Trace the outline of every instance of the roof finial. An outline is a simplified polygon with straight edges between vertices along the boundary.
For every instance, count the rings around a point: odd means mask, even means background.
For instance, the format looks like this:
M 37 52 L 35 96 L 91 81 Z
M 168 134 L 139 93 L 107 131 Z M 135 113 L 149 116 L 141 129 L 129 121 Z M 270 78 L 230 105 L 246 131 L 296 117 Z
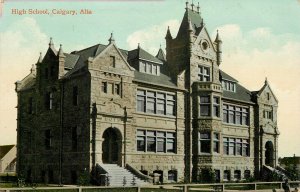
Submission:
M 35 64 L 32 64 L 32 68 L 30 70 L 31 73 L 35 73 L 36 71 L 36 69 Z
M 265 79 L 265 84 L 268 84 L 268 81 L 266 76 Z
M 203 18 L 201 18 L 201 25 L 203 28 L 204 24 L 205 26 Z
M 50 37 L 49 47 L 52 47 L 50 48 L 54 47 L 54 45 L 52 37 Z
M 140 49 L 140 43 L 138 43 L 138 49 Z
M 170 31 L 170 27 L 168 25 L 167 33 L 165 38 L 168 39 L 172 39 L 172 36 Z
M 192 4 L 191 5 L 192 11 L 194 11 L 194 5 L 193 0 L 192 0 Z
M 189 1 L 187 0 L 186 3 L 186 11 L 188 9 Z
M 197 13 L 200 14 L 200 6 L 198 1 L 197 9 Z
M 112 32 L 110 37 L 109 40 L 109 44 L 116 42 L 115 41 L 115 40 L 113 36 L 113 32 Z
M 64 56 L 63 49 L 62 48 L 62 44 L 60 44 L 59 52 L 58 55 L 60 56 Z
M 40 57 L 39 55 L 38 63 L 42 63 L 42 52 L 40 52 Z

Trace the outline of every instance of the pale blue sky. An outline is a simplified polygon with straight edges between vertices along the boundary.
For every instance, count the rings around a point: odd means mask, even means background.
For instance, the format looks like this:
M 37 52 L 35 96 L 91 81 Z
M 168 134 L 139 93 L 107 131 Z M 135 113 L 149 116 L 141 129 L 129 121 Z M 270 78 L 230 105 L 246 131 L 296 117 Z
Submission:
M 5 0 L 2 17 L 0 19 L 0 136 L 0 145 L 16 143 L 16 112 L 17 98 L 14 89 L 14 82 L 21 79 L 27 75 L 32 64 L 37 61 L 40 51 L 45 53 L 48 47 L 49 38 L 53 37 L 56 48 L 63 43 L 63 49 L 68 52 L 99 43 L 107 44 L 110 33 L 114 32 L 116 43 L 119 48 L 134 49 L 139 42 L 143 48 L 155 54 L 161 43 L 164 48 L 166 28 L 170 24 L 173 37 L 177 31 L 185 10 L 185 0 L 165 0 L 150 2 L 143 1 L 91 2 L 84 1 L 80 2 L 40 1 L 21 1 Z M 300 86 L 299 82 L 300 70 L 300 0 L 199 0 L 202 15 L 213 40 L 217 28 L 223 41 L 223 62 L 220 67 L 225 71 L 240 81 L 241 84 L 251 90 L 257 90 L 261 88 L 266 76 L 279 101 L 278 120 L 278 126 L 281 133 L 279 141 L 279 156 L 300 155 L 300 147 L 299 134 L 300 122 Z M 72 10 L 89 9 L 93 11 L 92 15 L 63 16 L 35 15 L 12 15 L 10 11 L 14 9 L 62 9 Z

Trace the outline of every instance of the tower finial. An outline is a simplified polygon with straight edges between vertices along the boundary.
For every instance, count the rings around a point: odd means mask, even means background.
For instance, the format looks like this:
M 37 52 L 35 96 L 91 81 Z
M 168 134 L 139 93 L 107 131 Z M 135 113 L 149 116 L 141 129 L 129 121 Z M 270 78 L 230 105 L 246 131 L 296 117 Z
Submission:
M 198 1 L 197 9 L 197 13 L 200 14 L 200 6 Z
M 266 76 L 265 79 L 265 84 L 268 84 L 268 81 Z
M 140 49 L 140 43 L 138 43 L 138 49 Z
M 191 5 L 192 11 L 194 11 L 194 5 L 193 0 L 192 0 L 192 4 Z
M 59 52 L 58 55 L 64 57 L 63 49 L 62 48 L 62 44 L 60 44 Z
M 109 45 L 110 44 L 115 42 L 115 40 L 113 36 L 113 32 L 112 32 L 110 37 L 108 41 L 109 41 Z
M 54 46 L 53 40 L 51 36 L 50 38 L 49 47 L 53 48 Z
M 167 33 L 165 38 L 168 39 L 172 39 L 172 36 L 170 31 L 170 27 L 168 25 Z
M 186 11 L 188 9 L 189 1 L 187 0 L 186 3 Z
M 38 58 L 38 63 L 42 63 L 42 52 L 40 52 L 39 59 Z

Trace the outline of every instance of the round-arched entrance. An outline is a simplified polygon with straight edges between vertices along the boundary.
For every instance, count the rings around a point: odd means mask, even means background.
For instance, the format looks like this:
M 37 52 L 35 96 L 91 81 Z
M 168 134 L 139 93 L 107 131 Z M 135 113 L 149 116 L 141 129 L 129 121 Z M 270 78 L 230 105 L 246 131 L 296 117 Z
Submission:
M 265 145 L 265 165 L 269 166 L 274 167 L 274 150 L 273 143 L 271 141 L 267 141 Z
M 121 134 L 117 128 L 109 128 L 105 130 L 103 134 L 102 153 L 102 161 L 103 163 L 112 164 L 116 164 L 120 162 L 122 146 L 121 144 L 122 142 L 122 138 Z

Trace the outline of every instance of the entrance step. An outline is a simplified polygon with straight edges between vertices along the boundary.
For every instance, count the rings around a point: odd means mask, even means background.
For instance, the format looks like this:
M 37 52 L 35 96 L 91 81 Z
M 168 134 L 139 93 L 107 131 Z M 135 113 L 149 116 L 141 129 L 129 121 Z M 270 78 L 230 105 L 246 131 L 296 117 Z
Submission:
M 141 186 L 147 185 L 151 184 L 137 177 L 132 173 L 126 169 L 117 165 L 118 164 L 100 164 L 101 168 L 106 171 L 109 178 L 108 180 L 109 186 Z

